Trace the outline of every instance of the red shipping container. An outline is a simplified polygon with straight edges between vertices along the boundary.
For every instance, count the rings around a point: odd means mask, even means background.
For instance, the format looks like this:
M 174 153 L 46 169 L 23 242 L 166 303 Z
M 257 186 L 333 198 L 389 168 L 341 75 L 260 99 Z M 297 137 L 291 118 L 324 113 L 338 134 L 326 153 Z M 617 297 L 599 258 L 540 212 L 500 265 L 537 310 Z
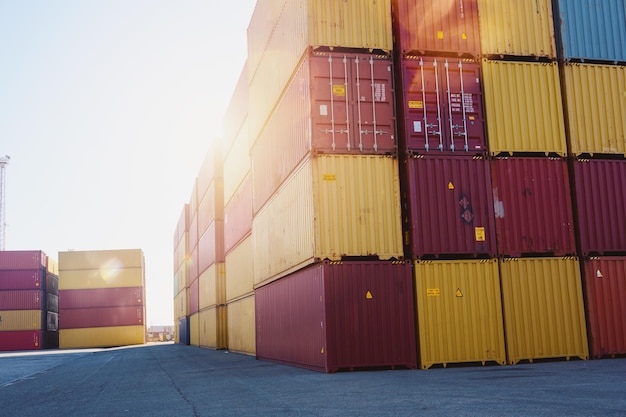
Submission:
M 583 261 L 585 285 L 584 289 L 587 311 L 589 340 L 592 357 L 614 356 L 626 354 L 626 301 L 623 297 L 626 293 L 626 257 L 597 257 Z
M 578 230 L 582 256 L 595 255 L 620 254 L 626 253 L 626 193 L 626 160 L 581 160 L 573 162 L 574 184 L 576 199 L 576 209 L 578 220 Z
M 484 122 L 484 110 L 481 83 L 482 78 L 480 62 L 438 57 L 411 57 L 401 59 L 402 92 L 400 108 L 402 112 L 403 130 L 400 135 L 403 139 L 403 148 L 412 151 L 453 154 L 467 153 L 476 154 L 485 154 L 487 150 Z
M 44 348 L 43 344 L 44 340 L 44 332 L 37 330 L 28 330 L 26 331 L 4 331 L 0 332 L 0 351 L 34 350 L 39 350 Z
M 42 310 L 45 308 L 46 296 L 43 290 L 6 290 L 4 291 L 0 291 L 0 310 Z
M 35 270 L 41 268 L 46 268 L 47 264 L 47 255 L 42 251 L 0 251 L 0 270 Z
M 39 289 L 45 289 L 46 285 L 46 279 L 45 281 L 46 273 L 44 268 L 29 270 L 28 269 L 22 270 L 0 270 L 0 290 L 16 290 Z
M 462 56 L 469 56 L 478 57 L 480 53 L 479 25 L 477 0 L 397 0 L 393 3 L 394 37 L 400 54 L 417 53 L 437 54 L 446 53 Z
M 59 307 L 61 310 L 102 307 L 145 306 L 144 291 L 142 287 L 122 287 L 118 288 L 86 289 L 61 290 L 59 293 Z
M 129 307 L 109 307 L 95 308 L 73 309 L 61 310 L 59 316 L 58 329 L 64 329 L 102 327 L 125 326 L 144 325 L 144 306 L 131 306 Z
M 252 225 L 252 188 L 251 175 L 247 175 L 236 192 L 230 200 L 225 208 L 224 227 L 224 251 L 225 255 L 247 236 L 251 233 Z
M 199 311 L 199 279 L 194 279 L 196 280 L 191 281 L 189 287 L 189 315 L 193 315 Z
M 494 257 L 496 253 L 496 243 L 494 211 L 489 162 L 482 157 L 427 156 L 409 155 L 404 165 L 403 201 L 406 205 L 404 219 L 408 248 L 406 256 L 412 259 L 427 258 L 466 257 Z
M 556 158 L 521 158 L 498 158 L 492 161 L 492 179 L 498 252 L 499 256 L 519 257 L 526 254 L 561 256 L 576 254 L 571 194 L 567 164 L 567 160 Z
M 332 262 L 325 261 L 294 273 L 257 289 L 255 293 L 256 345 L 256 358 L 285 363 L 326 372 L 377 367 L 400 367 L 413 368 L 417 367 L 411 265 L 407 262 L 373 261 Z
M 201 237 L 198 244 L 198 273 L 199 275 L 216 262 L 225 262 L 224 247 L 224 224 L 223 220 L 216 220 L 209 225 L 206 232 Z

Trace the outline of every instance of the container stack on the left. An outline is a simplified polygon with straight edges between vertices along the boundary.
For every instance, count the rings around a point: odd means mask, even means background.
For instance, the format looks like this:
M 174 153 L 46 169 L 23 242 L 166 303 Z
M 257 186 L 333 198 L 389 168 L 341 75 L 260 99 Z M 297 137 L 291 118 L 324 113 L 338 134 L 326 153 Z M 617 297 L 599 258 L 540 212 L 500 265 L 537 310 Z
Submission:
M 0 351 L 27 350 L 36 350 L 54 348 L 58 348 L 58 274 L 55 262 L 47 257 L 43 251 L 0 251 Z

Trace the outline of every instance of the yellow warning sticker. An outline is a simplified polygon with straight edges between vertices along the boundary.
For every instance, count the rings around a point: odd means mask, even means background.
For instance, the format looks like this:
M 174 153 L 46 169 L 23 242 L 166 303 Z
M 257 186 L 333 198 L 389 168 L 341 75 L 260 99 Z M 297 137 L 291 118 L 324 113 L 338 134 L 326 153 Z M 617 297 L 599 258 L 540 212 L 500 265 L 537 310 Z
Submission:
M 438 288 L 428 288 L 426 292 L 427 292 L 427 296 L 440 296 L 440 289 Z
M 467 40 L 467 35 L 464 33 L 461 34 L 461 39 L 463 40 Z
M 333 85 L 332 89 L 333 95 L 338 96 L 344 97 L 346 94 L 346 90 L 344 85 Z
M 439 39 L 443 39 L 444 37 L 444 32 L 442 31 L 438 31 L 437 34 L 437 38 Z
M 448 189 L 450 190 L 454 190 L 455 188 L 453 183 L 451 182 L 449 182 L 448 185 Z
M 324 349 L 322 346 L 321 351 L 322 355 L 324 353 Z
M 373 297 L 370 291 L 368 290 L 366 293 L 366 299 L 372 299 Z
M 461 290 L 459 289 L 461 288 L 457 288 L 456 292 L 455 296 L 456 294 L 456 297 L 463 297 L 463 294 Z
M 413 109 L 423 109 L 423 101 L 419 100 L 409 100 L 408 103 L 408 108 Z
M 323 181 L 336 181 L 336 175 L 334 174 L 324 174 L 323 177 Z
M 486 240 L 485 233 L 485 228 L 483 227 L 476 227 L 475 230 L 475 235 L 476 241 L 480 242 L 484 242 Z

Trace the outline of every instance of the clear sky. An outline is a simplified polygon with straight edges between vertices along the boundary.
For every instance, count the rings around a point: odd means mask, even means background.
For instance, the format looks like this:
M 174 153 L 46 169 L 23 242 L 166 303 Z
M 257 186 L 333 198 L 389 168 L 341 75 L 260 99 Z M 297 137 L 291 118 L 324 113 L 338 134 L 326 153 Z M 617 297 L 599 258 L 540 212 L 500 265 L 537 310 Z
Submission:
M 180 212 L 191 195 L 192 185 L 211 140 L 221 135 L 223 116 L 247 56 L 246 31 L 256 0 L 0 0 L 0 154 L 12 157 L 6 171 L 6 250 L 42 250 L 58 261 L 58 251 L 142 248 L 146 259 L 147 325 L 173 324 L 173 234 Z

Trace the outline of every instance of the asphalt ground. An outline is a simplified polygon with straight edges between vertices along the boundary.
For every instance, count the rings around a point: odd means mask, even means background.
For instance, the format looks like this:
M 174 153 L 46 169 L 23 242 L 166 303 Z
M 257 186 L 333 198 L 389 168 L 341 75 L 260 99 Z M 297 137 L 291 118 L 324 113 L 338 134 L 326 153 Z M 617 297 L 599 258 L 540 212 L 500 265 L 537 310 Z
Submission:
M 425 370 L 392 370 L 348 372 L 329 374 L 258 360 L 245 355 L 166 343 L 127 348 L 9 353 L 0 353 L 0 417 L 55 416 L 324 416 L 481 416 L 626 416 L 626 358 L 545 362 L 529 364 L 436 368 Z

